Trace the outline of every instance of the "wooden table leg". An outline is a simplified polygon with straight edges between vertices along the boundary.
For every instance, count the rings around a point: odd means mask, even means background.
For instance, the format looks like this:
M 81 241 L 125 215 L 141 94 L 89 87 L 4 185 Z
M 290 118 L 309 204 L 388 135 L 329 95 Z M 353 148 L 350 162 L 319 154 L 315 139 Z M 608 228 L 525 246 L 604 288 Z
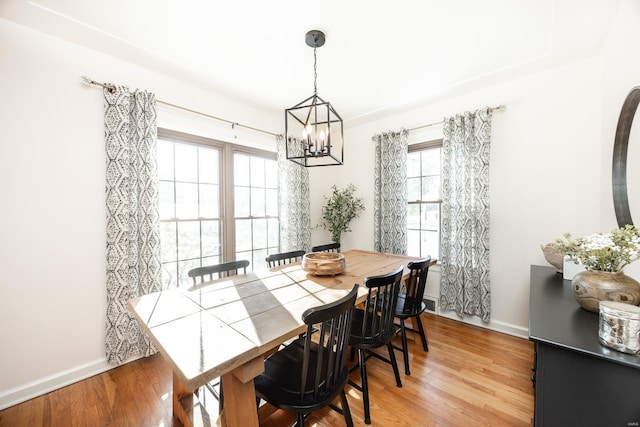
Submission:
M 207 410 L 199 399 L 197 394 L 186 387 L 178 377 L 174 373 L 173 380 L 173 395 L 172 404 L 174 418 L 178 420 L 184 427 L 211 427 L 216 424 L 210 420 L 210 416 Z
M 173 377 L 173 415 L 181 422 L 184 427 L 193 427 L 192 411 L 194 395 L 192 391 L 186 388 L 174 372 Z
M 258 427 L 258 416 L 257 412 L 255 390 L 253 380 L 255 377 L 264 371 L 264 360 L 262 356 L 259 357 L 222 376 L 222 384 L 224 391 L 224 419 L 228 427 Z

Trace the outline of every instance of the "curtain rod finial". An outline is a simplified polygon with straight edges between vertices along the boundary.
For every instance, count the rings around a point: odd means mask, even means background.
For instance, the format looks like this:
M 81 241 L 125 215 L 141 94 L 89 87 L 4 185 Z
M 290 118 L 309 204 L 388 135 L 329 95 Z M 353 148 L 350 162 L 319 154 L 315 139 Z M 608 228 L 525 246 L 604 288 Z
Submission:
M 92 79 L 86 76 L 81 76 L 80 79 L 81 84 L 88 86 L 92 84 Z

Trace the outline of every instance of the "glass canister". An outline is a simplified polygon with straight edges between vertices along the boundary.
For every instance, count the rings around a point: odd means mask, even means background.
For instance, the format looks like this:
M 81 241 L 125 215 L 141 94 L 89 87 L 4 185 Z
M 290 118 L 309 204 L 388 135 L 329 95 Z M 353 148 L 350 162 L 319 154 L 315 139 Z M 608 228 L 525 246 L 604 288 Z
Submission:
M 622 352 L 636 355 L 640 355 L 640 307 L 615 301 L 601 301 L 599 305 L 599 341 L 606 346 Z

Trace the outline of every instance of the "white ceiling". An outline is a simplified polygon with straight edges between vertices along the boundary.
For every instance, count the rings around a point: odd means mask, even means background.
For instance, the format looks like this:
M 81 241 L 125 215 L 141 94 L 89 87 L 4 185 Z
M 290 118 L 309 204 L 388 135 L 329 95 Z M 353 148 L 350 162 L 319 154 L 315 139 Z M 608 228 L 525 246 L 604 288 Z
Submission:
M 326 44 L 318 50 L 318 94 L 333 105 L 346 122 L 354 124 L 437 100 L 470 89 L 598 53 L 621 0 L 328 0 L 318 2 L 286 0 L 0 0 L 0 16 L 37 29 L 222 93 L 269 111 L 283 111 L 313 94 L 313 49 L 305 45 L 304 36 L 309 29 L 320 29 L 326 33 Z M 89 76 L 97 80 L 110 78 L 105 76 Z

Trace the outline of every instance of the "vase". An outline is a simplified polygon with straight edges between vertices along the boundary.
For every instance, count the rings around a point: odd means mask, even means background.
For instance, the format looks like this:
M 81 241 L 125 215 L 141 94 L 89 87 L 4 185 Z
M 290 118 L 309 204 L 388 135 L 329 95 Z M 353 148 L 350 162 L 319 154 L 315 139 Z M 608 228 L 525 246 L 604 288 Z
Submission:
M 582 308 L 592 312 L 599 313 L 599 301 L 613 301 L 630 304 L 636 306 L 640 304 L 640 283 L 634 279 L 626 275 L 622 271 L 616 272 L 611 272 L 592 270 L 586 270 L 575 275 L 572 280 L 572 288 L 576 299 Z

